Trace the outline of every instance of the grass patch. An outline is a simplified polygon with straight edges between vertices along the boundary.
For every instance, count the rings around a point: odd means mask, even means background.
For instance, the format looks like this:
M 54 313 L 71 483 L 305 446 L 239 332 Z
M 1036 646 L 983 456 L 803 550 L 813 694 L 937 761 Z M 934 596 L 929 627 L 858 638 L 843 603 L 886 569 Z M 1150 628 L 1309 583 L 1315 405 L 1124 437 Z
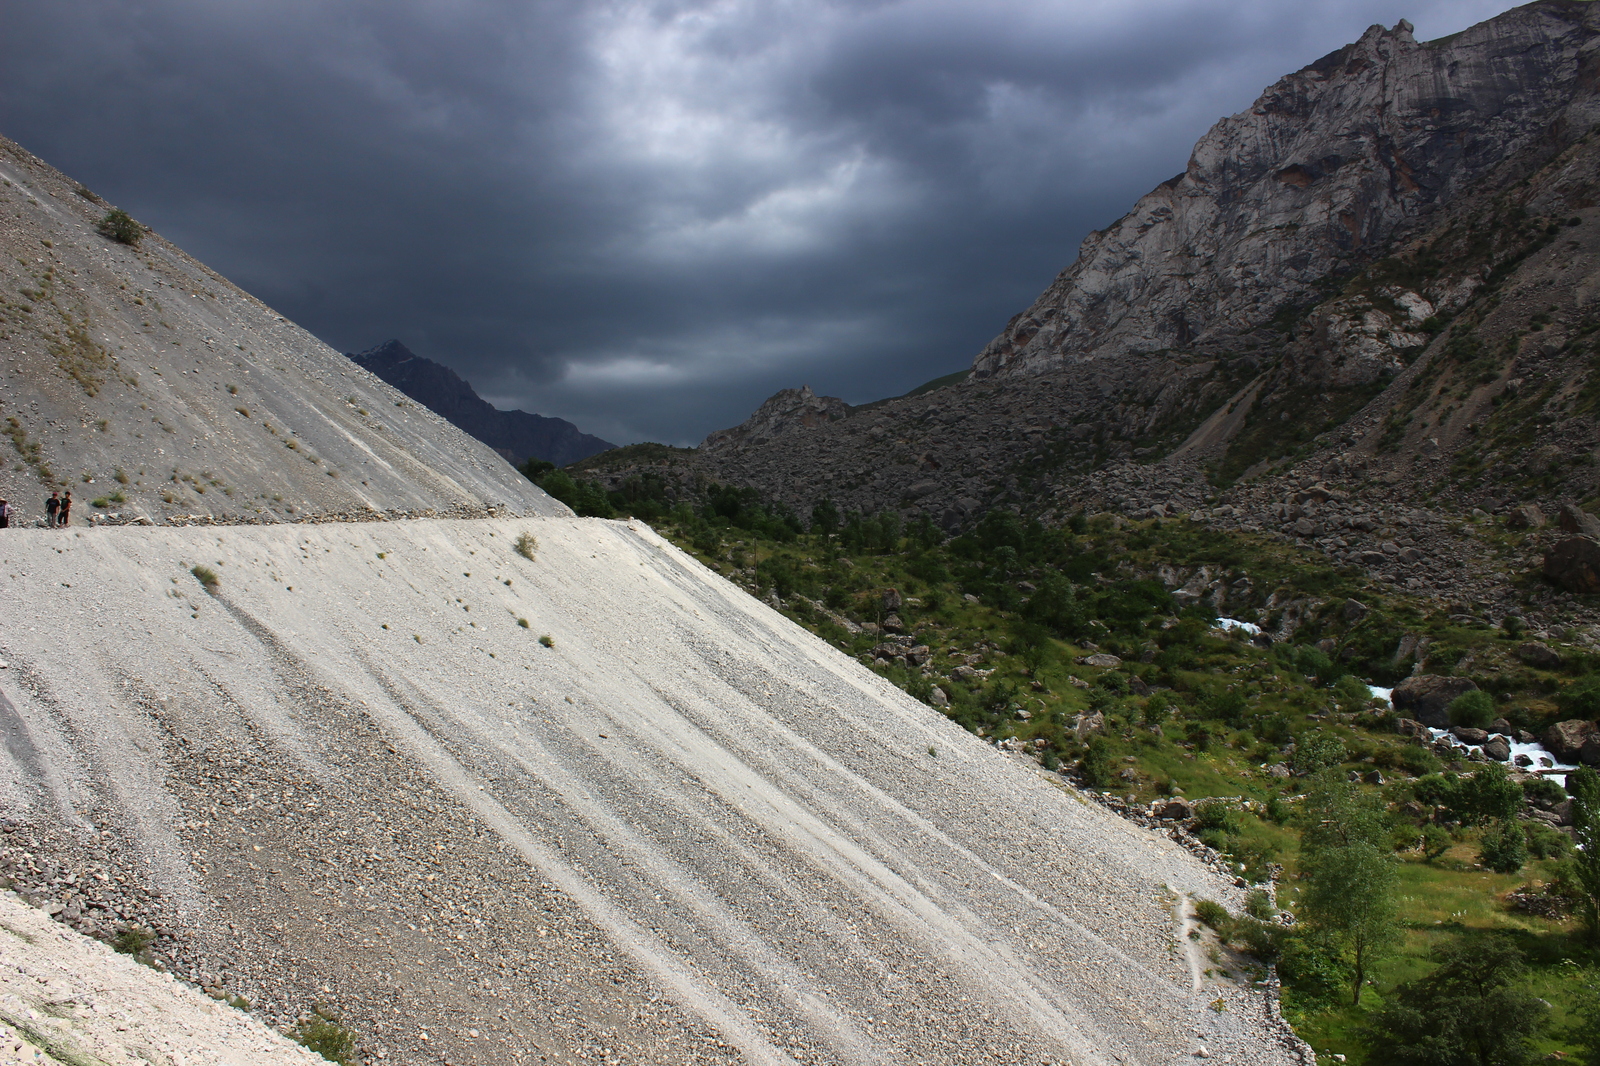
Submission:
M 191 573 L 205 589 L 208 593 L 215 594 L 220 586 L 220 579 L 214 570 L 202 564 L 197 564 L 191 568 Z
M 530 533 L 524 531 L 518 535 L 513 545 L 513 551 L 530 561 L 535 561 L 539 545 L 537 538 Z

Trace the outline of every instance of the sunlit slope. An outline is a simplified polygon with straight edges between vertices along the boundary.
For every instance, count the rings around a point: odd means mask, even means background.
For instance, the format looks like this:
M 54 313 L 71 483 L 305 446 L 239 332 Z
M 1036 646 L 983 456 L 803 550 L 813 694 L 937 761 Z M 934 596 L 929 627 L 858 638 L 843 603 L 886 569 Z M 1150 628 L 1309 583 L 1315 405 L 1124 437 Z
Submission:
M 998 753 L 703 568 L 641 526 L 566 518 L 193 529 L 22 530 L 0 541 L 6 601 L 58 607 L 0 622 L 1 689 L 13 708 L 4 798 L 18 817 L 97 825 L 138 841 L 145 876 L 171 899 L 177 926 L 219 960 L 245 996 L 329 998 L 395 1062 L 501 1063 L 606 1051 L 625 1062 L 1183 1062 L 1201 1046 L 1239 1062 L 1291 1061 L 1258 996 L 1207 974 L 1174 916 L 1178 894 L 1230 899 L 1235 892 L 1172 843 L 1115 818 Z M 512 550 L 522 532 L 540 541 L 532 562 Z M 198 563 L 219 577 L 214 596 L 190 572 Z

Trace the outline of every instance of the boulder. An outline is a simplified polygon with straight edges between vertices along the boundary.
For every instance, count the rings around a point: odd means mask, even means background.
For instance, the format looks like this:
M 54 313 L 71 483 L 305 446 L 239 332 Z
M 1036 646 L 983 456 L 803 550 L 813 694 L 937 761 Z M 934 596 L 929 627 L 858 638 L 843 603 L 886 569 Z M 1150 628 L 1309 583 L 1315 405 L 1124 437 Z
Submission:
M 1561 655 L 1540 641 L 1531 641 L 1521 644 L 1516 650 L 1516 655 L 1524 664 L 1543 669 L 1556 669 L 1562 665 Z
M 925 645 L 918 645 L 910 648 L 905 652 L 907 659 L 914 665 L 920 667 L 926 664 L 931 656 L 931 649 Z
M 1600 520 L 1585 512 L 1575 503 L 1569 501 L 1562 504 L 1559 514 L 1558 523 L 1561 530 L 1574 536 L 1600 541 Z
M 1067 721 L 1077 739 L 1081 740 L 1088 736 L 1105 733 L 1104 713 L 1098 712 L 1077 715 Z
M 1541 744 L 1557 761 L 1570 764 L 1577 762 L 1588 740 L 1600 732 L 1595 722 L 1573 719 L 1557 723 L 1549 727 L 1541 737 Z
M 896 589 L 891 588 L 884 591 L 882 595 L 882 604 L 885 614 L 891 614 L 900 610 L 903 605 L 903 599 L 900 592 Z
M 1538 529 L 1544 527 L 1547 520 L 1536 503 L 1521 504 L 1511 510 L 1505 521 L 1507 528 L 1514 530 Z
M 1348 624 L 1355 624 L 1366 618 L 1370 611 L 1367 606 L 1354 599 L 1347 599 L 1342 609 L 1343 620 Z
M 1517 767 L 1531 767 L 1533 764 L 1533 759 L 1529 756 L 1525 754 L 1517 754 L 1512 761 Z
M 947 694 L 943 688 L 937 686 L 933 686 L 930 693 L 930 703 L 933 707 L 942 709 L 948 707 L 950 702 Z
M 1080 664 L 1102 668 L 1113 668 L 1121 665 L 1121 659 L 1117 656 L 1108 653 L 1098 652 L 1079 659 Z
M 1166 820 L 1181 821 L 1189 819 L 1194 814 L 1191 805 L 1183 799 L 1171 799 L 1163 803 L 1158 803 L 1154 816 Z
M 1568 591 L 1584 594 L 1600 593 L 1600 543 L 1586 538 L 1576 537 L 1560 541 L 1545 553 L 1542 569 L 1544 576 L 1558 586 Z
M 1266 771 L 1268 775 L 1274 778 L 1286 779 L 1292 776 L 1291 770 L 1285 763 L 1279 762 L 1267 767 Z
M 1423 724 L 1435 728 L 1449 728 L 1448 708 L 1451 702 L 1467 692 L 1476 690 L 1477 686 L 1470 679 L 1425 674 L 1408 678 L 1392 690 L 1391 699 L 1396 710 L 1406 712 Z
M 1588 766 L 1600 766 L 1600 734 L 1592 735 L 1585 741 L 1579 754 L 1579 761 Z
M 1401 718 L 1396 723 L 1396 731 L 1404 736 L 1413 737 L 1427 737 L 1427 728 L 1419 722 L 1408 718 Z
M 1512 731 L 1509 721 L 1502 717 L 1494 719 L 1490 724 L 1488 731 L 1491 733 L 1505 734 L 1509 737 Z
M 1488 732 L 1484 729 L 1461 726 L 1457 726 L 1450 731 L 1458 740 L 1468 745 L 1479 746 L 1485 744 L 1489 738 Z
M 1511 752 L 1510 742 L 1505 736 L 1497 734 L 1488 738 L 1482 745 L 1484 754 L 1497 762 L 1505 762 L 1510 758 Z

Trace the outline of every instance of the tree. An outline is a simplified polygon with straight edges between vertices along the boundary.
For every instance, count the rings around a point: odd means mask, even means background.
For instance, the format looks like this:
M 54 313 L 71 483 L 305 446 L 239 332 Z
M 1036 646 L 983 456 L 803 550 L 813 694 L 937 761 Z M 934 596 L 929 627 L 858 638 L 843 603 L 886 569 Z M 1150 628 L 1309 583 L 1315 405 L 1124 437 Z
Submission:
M 1353 1005 L 1359 1005 L 1361 990 L 1371 965 L 1391 948 L 1398 938 L 1394 893 L 1397 873 L 1388 840 L 1382 799 L 1365 792 L 1329 771 L 1319 774 L 1308 793 L 1305 808 L 1310 814 L 1302 834 L 1302 867 L 1308 883 L 1301 907 L 1304 918 L 1348 959 Z
M 1434 950 L 1433 957 L 1438 967 L 1420 979 L 1400 985 L 1377 1013 L 1368 1035 L 1372 1048 L 1369 1063 L 1403 1066 L 1518 1066 L 1534 1059 L 1531 1043 L 1549 1024 L 1549 1006 L 1520 986 L 1527 969 L 1520 952 L 1500 936 L 1463 938 Z
M 811 531 L 818 534 L 829 535 L 838 531 L 842 522 L 840 513 L 835 503 L 830 499 L 824 499 L 814 505 L 811 514 Z
M 1576 849 L 1572 860 L 1574 877 L 1580 895 L 1578 908 L 1593 938 L 1600 939 L 1600 775 L 1585 766 L 1568 775 L 1566 788 L 1573 800 L 1573 839 Z

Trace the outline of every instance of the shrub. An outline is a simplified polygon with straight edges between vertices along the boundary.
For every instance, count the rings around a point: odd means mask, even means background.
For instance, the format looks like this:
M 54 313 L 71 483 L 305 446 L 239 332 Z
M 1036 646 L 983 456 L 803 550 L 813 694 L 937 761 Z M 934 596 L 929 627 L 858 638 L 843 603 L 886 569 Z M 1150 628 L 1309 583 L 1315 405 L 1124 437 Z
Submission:
M 191 573 L 209 593 L 215 594 L 220 584 L 220 579 L 216 573 L 208 567 L 201 564 L 197 564 L 191 568 Z
M 1195 805 L 1194 810 L 1197 827 L 1203 830 L 1208 829 L 1218 830 L 1229 835 L 1236 835 L 1243 829 L 1240 811 L 1223 801 L 1212 799 L 1201 801 Z
M 1402 769 L 1414 776 L 1422 776 L 1437 773 L 1441 767 L 1441 761 L 1428 749 L 1419 745 L 1407 745 L 1400 750 L 1398 761 Z
M 136 247 L 138 246 L 145 232 L 145 228 L 121 209 L 111 209 L 97 224 L 97 230 L 104 236 L 117 242 Z
M 1103 737 L 1095 736 L 1090 740 L 1086 751 L 1080 762 L 1080 771 L 1084 784 L 1091 788 L 1102 789 L 1111 787 L 1115 779 L 1115 766 L 1109 743 Z
M 544 634 L 539 637 L 539 643 L 548 648 L 554 648 L 554 638 L 549 634 Z
M 1448 710 L 1450 720 L 1453 725 L 1482 729 L 1487 728 L 1496 716 L 1493 699 L 1488 693 L 1481 690 L 1473 690 L 1463 694 L 1450 704 Z
M 1570 717 L 1594 720 L 1600 717 L 1600 675 L 1594 675 L 1574 683 L 1559 693 L 1555 699 L 1563 712 Z
M 1440 826 L 1429 824 L 1422 829 L 1419 843 L 1425 862 L 1432 863 L 1447 852 L 1454 842 L 1453 838 L 1447 830 Z
M 515 552 L 530 561 L 534 561 L 539 547 L 538 538 L 527 532 L 522 532 L 517 538 L 513 546 Z
M 1209 899 L 1201 899 L 1194 902 L 1194 909 L 1196 916 L 1199 920 L 1225 937 L 1231 929 L 1233 924 L 1232 917 L 1224 906 L 1217 902 Z
M 1549 778 L 1539 777 L 1524 780 L 1521 786 L 1526 797 L 1530 800 L 1553 806 L 1567 799 L 1567 792 L 1559 783 Z
M 156 934 L 148 929 L 134 925 L 124 925 L 116 932 L 110 944 L 116 952 L 131 955 L 142 960 L 156 940 Z
M 1528 854 L 1535 859 L 1563 858 L 1571 849 L 1571 843 L 1567 836 L 1545 822 L 1533 820 L 1524 824 Z
M 1485 830 L 1480 841 L 1480 862 L 1489 869 L 1502 874 L 1514 873 L 1522 868 L 1528 858 L 1526 836 L 1518 825 L 1510 819 L 1498 819 Z
M 341 1025 L 338 1016 L 327 1008 L 319 1006 L 312 1015 L 300 1020 L 288 1035 L 298 1043 L 329 1061 L 347 1066 L 354 1066 L 356 1052 L 357 1034 Z
M 1291 769 L 1299 775 L 1308 776 L 1327 768 L 1342 763 L 1347 756 L 1343 741 L 1336 736 L 1319 731 L 1301 737 L 1296 743 L 1296 748 L 1291 760 Z

